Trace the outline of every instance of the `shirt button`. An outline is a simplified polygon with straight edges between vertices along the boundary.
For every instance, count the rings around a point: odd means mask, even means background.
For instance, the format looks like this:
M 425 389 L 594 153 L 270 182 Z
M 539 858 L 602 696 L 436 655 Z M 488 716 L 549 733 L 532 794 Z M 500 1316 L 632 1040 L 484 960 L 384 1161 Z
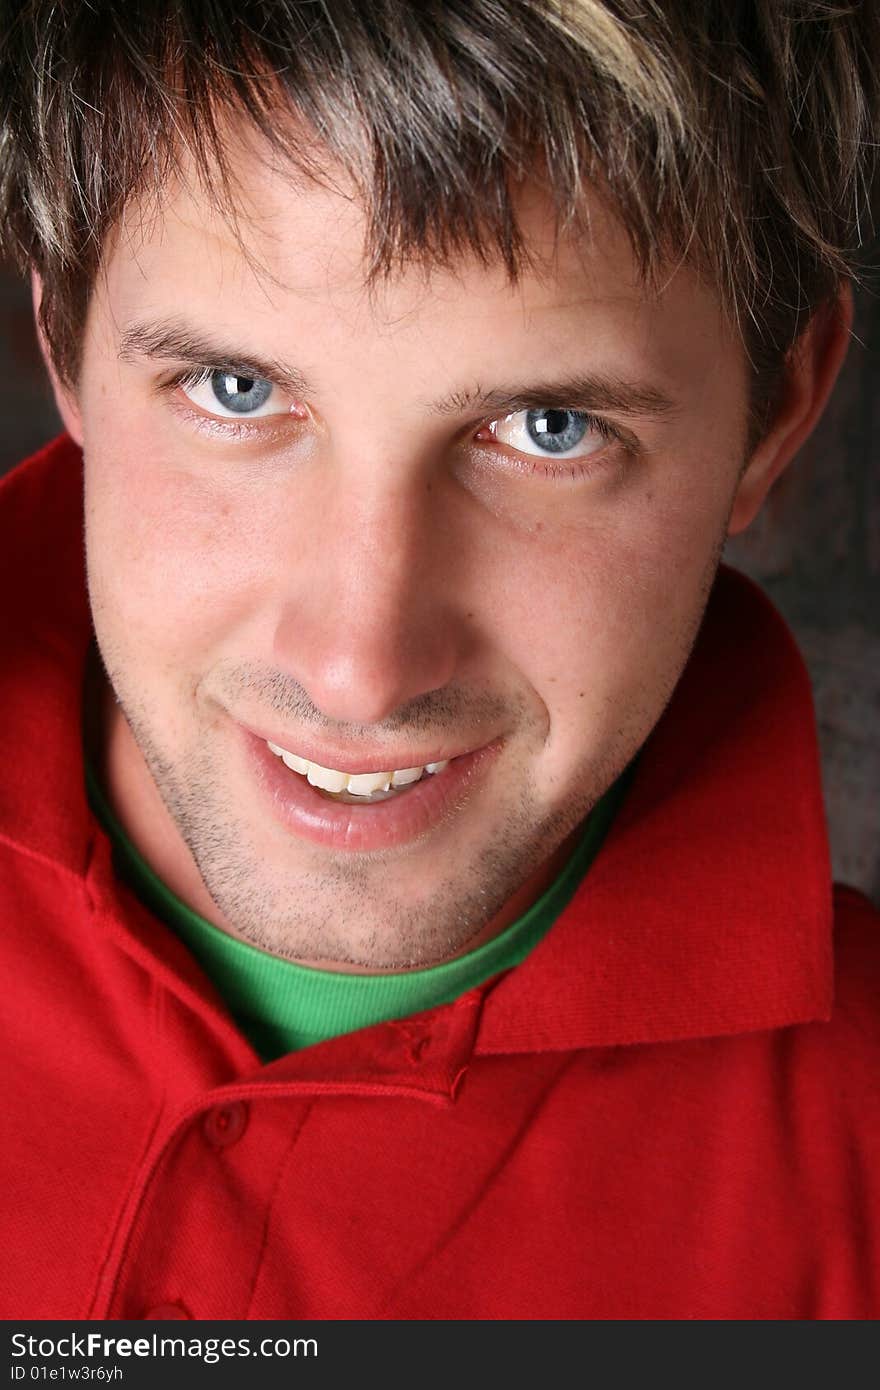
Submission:
M 168 1303 L 154 1306 L 143 1313 L 142 1320 L 191 1320 L 191 1314 L 181 1305 L 177 1303 Z
M 245 1103 L 236 1101 L 215 1107 L 206 1113 L 203 1120 L 203 1132 L 209 1144 L 216 1149 L 220 1150 L 235 1144 L 242 1136 L 248 1124 L 248 1108 Z

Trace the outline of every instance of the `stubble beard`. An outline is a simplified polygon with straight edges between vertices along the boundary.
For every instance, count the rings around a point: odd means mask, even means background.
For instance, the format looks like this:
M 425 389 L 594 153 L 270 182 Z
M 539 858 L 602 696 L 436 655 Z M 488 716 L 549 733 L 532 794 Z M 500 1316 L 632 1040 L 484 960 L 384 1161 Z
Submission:
M 255 948 L 307 965 L 375 971 L 409 970 L 437 965 L 463 952 L 587 816 L 635 751 L 628 739 L 580 779 L 577 794 L 565 807 L 541 814 L 534 788 L 526 784 L 496 813 L 494 830 L 458 864 L 444 870 L 428 848 L 430 834 L 419 847 L 435 883 L 415 900 L 394 889 L 394 855 L 317 850 L 315 868 L 269 869 L 247 826 L 228 810 L 231 799 L 207 754 L 191 754 L 174 762 L 161 751 L 152 731 L 156 724 L 141 707 L 121 697 L 115 680 L 116 697 L 161 798 L 228 930 Z M 466 818 L 474 812 L 468 805 L 458 814 Z

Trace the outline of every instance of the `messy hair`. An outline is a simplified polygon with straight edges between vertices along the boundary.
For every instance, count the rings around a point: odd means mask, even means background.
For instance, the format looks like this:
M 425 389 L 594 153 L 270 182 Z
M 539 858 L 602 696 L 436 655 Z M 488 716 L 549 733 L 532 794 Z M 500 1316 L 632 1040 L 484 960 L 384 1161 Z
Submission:
M 516 187 L 524 179 L 538 177 L 561 230 L 584 230 L 585 189 L 599 193 L 619 216 L 646 284 L 658 285 L 670 266 L 685 260 L 710 277 L 750 356 L 757 379 L 769 382 L 808 318 L 855 269 L 868 226 L 877 115 L 878 19 L 875 0 L 402 0 L 263 0 L 233 5 L 217 0 L 26 0 L 6 8 L 0 43 L 0 242 L 43 279 L 42 325 L 61 378 L 75 382 L 85 310 L 108 236 L 132 198 L 161 191 L 186 154 L 218 205 L 234 202 L 234 180 L 222 137 L 230 115 L 244 115 L 296 173 L 318 180 L 333 165 L 353 181 L 366 211 L 366 280 L 412 261 L 445 263 L 466 252 L 503 263 L 514 280 L 528 255 L 516 218 Z

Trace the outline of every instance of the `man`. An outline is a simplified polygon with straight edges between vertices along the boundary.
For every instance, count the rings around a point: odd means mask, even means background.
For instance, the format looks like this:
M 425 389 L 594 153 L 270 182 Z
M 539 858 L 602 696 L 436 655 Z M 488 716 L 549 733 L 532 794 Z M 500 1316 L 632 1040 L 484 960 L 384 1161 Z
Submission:
M 808 680 L 783 624 L 749 583 L 717 568 L 724 539 L 746 527 L 821 415 L 848 346 L 853 258 L 876 109 L 876 32 L 867 7 L 576 3 L 359 4 L 20 6 L 5 27 L 3 180 L 6 238 L 32 270 L 45 355 L 68 435 L 13 474 L 0 493 L 4 575 L 2 890 L 7 997 L 4 1316 L 131 1318 L 800 1318 L 878 1315 L 877 915 L 853 892 L 837 895 L 837 986 L 832 1004 L 831 894 Z

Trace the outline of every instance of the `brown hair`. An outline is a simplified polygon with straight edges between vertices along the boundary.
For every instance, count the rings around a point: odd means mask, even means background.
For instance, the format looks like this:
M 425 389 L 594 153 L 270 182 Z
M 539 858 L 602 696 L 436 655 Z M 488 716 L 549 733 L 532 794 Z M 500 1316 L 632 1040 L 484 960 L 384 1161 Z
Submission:
M 215 198 L 232 207 L 235 195 L 221 135 L 227 113 L 243 112 L 298 171 L 320 180 L 315 141 L 354 178 L 368 214 L 368 280 L 414 256 L 442 262 L 465 250 L 501 259 L 515 278 L 526 254 L 515 218 L 514 182 L 541 168 L 561 228 L 580 226 L 585 186 L 600 188 L 626 227 L 646 283 L 656 283 L 665 265 L 685 258 L 710 276 L 747 346 L 766 409 L 774 373 L 807 319 L 854 270 L 870 210 L 878 97 L 878 11 L 874 0 L 427 0 L 417 4 L 394 0 L 267 0 L 228 6 L 213 1 L 24 0 L 0 36 L 0 239 L 24 265 L 34 264 L 44 278 L 43 326 L 61 377 L 75 381 L 82 323 L 106 238 L 132 196 L 161 189 L 186 149 Z M 286 103 L 300 122 L 278 119 Z

